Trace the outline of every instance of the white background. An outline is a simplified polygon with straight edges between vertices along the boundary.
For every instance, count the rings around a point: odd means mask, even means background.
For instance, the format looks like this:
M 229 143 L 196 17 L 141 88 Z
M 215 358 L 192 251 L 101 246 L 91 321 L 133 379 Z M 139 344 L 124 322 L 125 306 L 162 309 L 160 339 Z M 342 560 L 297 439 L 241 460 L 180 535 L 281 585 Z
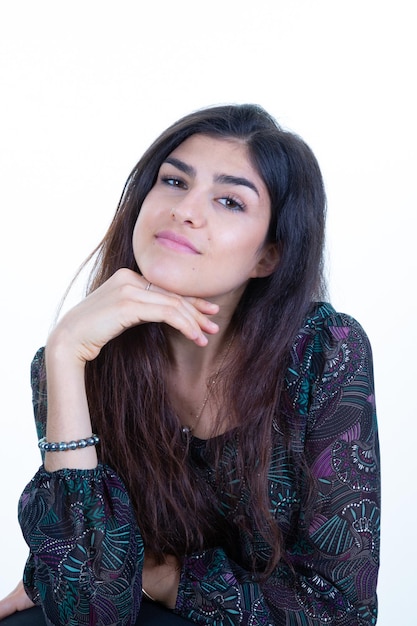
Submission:
M 32 417 L 28 370 L 34 351 L 45 342 L 57 305 L 74 272 L 106 231 L 128 172 L 151 141 L 169 124 L 187 112 L 212 103 L 256 101 L 308 142 L 319 159 L 325 178 L 329 200 L 328 244 L 330 289 L 334 306 L 357 317 L 370 335 L 374 351 L 383 469 L 383 536 L 380 584 L 380 626 L 415 624 L 414 592 L 416 549 L 416 489 L 413 475 L 416 427 L 415 359 L 416 219 L 416 43 L 412 1 L 322 0 L 233 0 L 87 1 L 0 0 L 0 91 L 1 321 L 2 326 L 0 387 L 1 409 L 0 466 L 1 483 L 0 596 L 11 590 L 20 577 L 27 552 L 15 517 L 19 494 L 40 463 Z

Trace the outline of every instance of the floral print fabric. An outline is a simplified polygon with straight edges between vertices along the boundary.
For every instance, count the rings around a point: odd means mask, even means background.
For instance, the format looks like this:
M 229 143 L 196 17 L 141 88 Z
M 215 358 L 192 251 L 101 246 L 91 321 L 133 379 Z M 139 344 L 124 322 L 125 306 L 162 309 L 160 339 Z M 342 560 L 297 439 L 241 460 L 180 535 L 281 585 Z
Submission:
M 138 614 L 141 594 L 141 567 L 144 552 L 143 545 L 126 491 L 117 476 L 108 467 L 100 467 L 95 470 L 60 470 L 51 475 L 41 468 L 21 498 L 20 507 L 26 522 L 22 527 L 25 538 L 32 548 L 25 572 L 25 584 L 34 602 L 44 605 L 49 624 L 131 624 L 132 615 Z
M 287 391 L 299 425 L 291 435 L 291 454 L 304 454 L 316 486 L 313 514 L 307 514 L 305 496 L 287 448 L 282 444 L 276 430 L 268 481 L 271 510 L 285 537 L 285 557 L 267 580 L 257 580 L 248 566 L 255 559 L 266 560 L 269 549 L 260 536 L 250 537 L 240 530 L 236 521 L 240 515 L 249 513 L 243 484 L 240 501 L 232 507 L 227 489 L 227 476 L 218 487 L 218 510 L 233 530 L 233 542 L 186 556 L 183 563 L 175 612 L 199 625 L 262 626 L 369 626 L 376 623 L 377 611 L 376 587 L 379 558 L 380 499 L 379 460 L 371 352 L 367 337 L 357 322 L 348 316 L 336 313 L 329 304 L 320 304 L 306 321 L 293 344 L 286 382 Z M 42 604 L 48 624 L 134 624 L 140 609 L 143 544 L 126 489 L 111 468 L 99 465 L 94 471 L 66 470 L 50 473 L 41 468 L 23 492 L 19 508 L 19 518 L 30 552 L 24 575 L 25 588 L 34 601 Z M 36 354 L 32 367 L 34 408 L 39 437 L 44 435 L 46 416 L 46 393 L 41 383 L 44 376 L 42 349 Z M 194 439 L 190 451 L 191 459 L 213 489 L 213 470 L 205 441 Z M 238 438 L 225 438 L 224 455 L 237 454 Z

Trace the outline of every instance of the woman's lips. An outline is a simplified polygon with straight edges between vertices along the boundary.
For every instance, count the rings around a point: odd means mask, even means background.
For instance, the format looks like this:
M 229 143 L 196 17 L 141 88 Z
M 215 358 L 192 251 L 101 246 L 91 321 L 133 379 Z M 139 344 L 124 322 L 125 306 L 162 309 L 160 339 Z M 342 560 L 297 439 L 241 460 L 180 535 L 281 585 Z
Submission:
M 199 250 L 186 238 L 172 231 L 162 231 L 156 234 L 157 242 L 166 247 L 177 251 L 186 253 L 191 254 L 200 254 Z

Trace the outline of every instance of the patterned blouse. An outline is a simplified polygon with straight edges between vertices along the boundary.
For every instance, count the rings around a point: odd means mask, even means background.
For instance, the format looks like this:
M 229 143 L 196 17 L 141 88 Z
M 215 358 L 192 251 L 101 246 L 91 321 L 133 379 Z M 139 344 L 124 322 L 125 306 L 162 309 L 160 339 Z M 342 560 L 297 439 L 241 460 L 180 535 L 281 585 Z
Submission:
M 329 304 L 319 304 L 298 334 L 292 348 L 286 384 L 293 407 L 303 424 L 291 449 L 303 450 L 316 484 L 313 514 L 305 524 L 304 503 L 286 448 L 281 444 L 274 446 L 268 480 L 271 510 L 285 536 L 285 557 L 267 579 L 260 583 L 245 564 L 268 553 L 268 548 L 259 536 L 249 537 L 232 522 L 240 507 L 230 508 L 224 488 L 218 492 L 219 511 L 227 517 L 235 531 L 233 558 L 225 545 L 187 555 L 183 561 L 175 612 L 197 624 L 213 626 L 368 626 L 376 624 L 377 614 L 376 586 L 379 561 L 380 500 L 379 455 L 370 344 L 360 325 L 350 317 L 336 312 Z M 94 624 L 99 626 L 135 624 L 141 605 L 141 573 L 144 551 L 140 528 L 124 485 L 111 467 L 100 465 L 92 470 L 63 469 L 49 474 L 42 466 L 22 493 L 19 506 L 19 520 L 30 551 L 24 574 L 25 589 L 35 603 L 42 605 L 47 623 L 57 625 Z M 40 392 L 45 375 L 42 348 L 32 362 L 32 382 L 35 418 L 39 437 L 44 436 L 46 417 L 46 392 Z M 214 474 L 204 440 L 194 439 L 190 451 L 193 462 L 206 465 L 206 478 L 209 483 Z M 237 442 L 228 437 L 223 454 L 237 454 Z

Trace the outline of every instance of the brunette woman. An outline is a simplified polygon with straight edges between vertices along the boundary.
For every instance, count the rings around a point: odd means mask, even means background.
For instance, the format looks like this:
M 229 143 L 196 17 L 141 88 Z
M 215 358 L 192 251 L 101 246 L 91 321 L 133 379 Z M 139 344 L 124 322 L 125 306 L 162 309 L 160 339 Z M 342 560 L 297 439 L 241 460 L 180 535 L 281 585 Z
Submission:
M 32 378 L 35 415 L 44 463 L 20 497 L 19 520 L 30 551 L 22 583 L 2 604 L 2 616 L 35 603 L 41 606 L 47 624 L 164 624 L 176 620 L 213 625 L 372 625 L 377 619 L 376 585 L 379 557 L 379 462 L 370 343 L 357 321 L 322 302 L 325 195 L 320 170 L 312 152 L 300 138 L 284 130 L 258 105 L 234 105 L 209 108 L 186 116 L 164 132 L 146 152 L 129 177 L 112 224 L 98 249 L 87 297 L 61 319 L 32 363 Z M 153 610 L 159 621 L 147 622 Z

